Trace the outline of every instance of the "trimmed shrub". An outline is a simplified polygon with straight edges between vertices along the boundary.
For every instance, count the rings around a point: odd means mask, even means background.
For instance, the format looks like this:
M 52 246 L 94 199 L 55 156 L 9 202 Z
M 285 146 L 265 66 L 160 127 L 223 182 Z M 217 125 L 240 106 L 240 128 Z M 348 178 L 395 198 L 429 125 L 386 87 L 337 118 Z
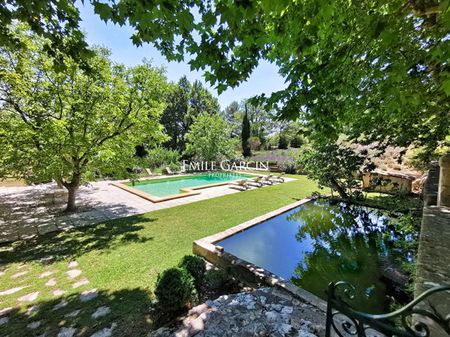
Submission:
M 231 271 L 227 268 L 223 269 L 213 269 L 207 272 L 205 277 L 205 281 L 208 287 L 212 290 L 223 292 L 232 292 L 239 291 L 239 287 L 238 283 L 232 276 Z
M 160 311 L 170 316 L 174 316 L 182 311 L 195 301 L 197 296 L 194 279 L 186 269 L 174 267 L 166 270 L 159 274 L 156 283 L 155 294 L 157 301 L 157 306 Z
M 305 142 L 304 138 L 301 134 L 297 134 L 291 139 L 290 146 L 294 148 L 300 148 Z
M 252 151 L 259 151 L 261 149 L 261 145 L 262 143 L 259 137 L 253 136 L 248 139 L 248 140 L 250 147 Z
M 287 149 L 289 146 L 289 141 L 287 137 L 283 134 L 280 134 L 279 139 L 278 145 L 278 149 Z
M 191 255 L 185 255 L 180 262 L 178 266 L 187 270 L 194 279 L 197 290 L 203 284 L 205 276 L 206 269 L 206 265 L 203 259 L 197 256 Z
M 297 173 L 297 169 L 298 167 L 297 162 L 295 159 L 289 158 L 291 159 L 288 159 L 279 163 L 278 165 L 281 171 L 282 171 L 289 174 L 293 174 Z
M 147 161 L 149 168 L 153 169 L 165 166 L 175 165 L 179 165 L 180 159 L 180 155 L 178 151 L 174 150 L 166 149 L 162 147 L 156 147 L 156 148 L 149 150 L 147 154 Z

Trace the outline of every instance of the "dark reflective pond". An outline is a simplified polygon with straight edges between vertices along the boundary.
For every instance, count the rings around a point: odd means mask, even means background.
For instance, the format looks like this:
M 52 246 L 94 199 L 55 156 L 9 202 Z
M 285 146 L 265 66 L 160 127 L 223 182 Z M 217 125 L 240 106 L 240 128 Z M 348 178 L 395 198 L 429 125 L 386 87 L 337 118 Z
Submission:
M 344 280 L 356 286 L 358 293 L 353 305 L 358 309 L 374 313 L 388 311 L 388 296 L 392 295 L 392 275 L 399 275 L 400 284 L 402 280 L 399 264 L 403 261 L 411 261 L 411 257 L 394 246 L 394 242 L 400 238 L 394 234 L 389 217 L 381 211 L 364 207 L 341 203 L 332 205 L 323 200 L 308 203 L 259 224 L 243 232 L 218 242 L 226 251 L 284 278 L 322 298 L 326 298 L 325 291 L 329 282 Z

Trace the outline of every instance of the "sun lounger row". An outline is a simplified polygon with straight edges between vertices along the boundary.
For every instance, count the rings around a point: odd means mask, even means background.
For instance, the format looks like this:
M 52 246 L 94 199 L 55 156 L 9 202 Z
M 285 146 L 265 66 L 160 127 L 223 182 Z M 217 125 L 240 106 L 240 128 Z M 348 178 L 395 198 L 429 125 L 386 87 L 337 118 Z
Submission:
M 283 177 L 285 173 L 283 172 L 275 176 L 271 174 L 263 176 L 259 176 L 255 178 L 251 179 L 245 179 L 230 183 L 229 184 L 231 188 L 237 188 L 241 190 L 246 190 L 252 187 L 262 187 L 265 185 L 271 185 L 278 182 L 280 183 L 284 182 L 284 178 Z

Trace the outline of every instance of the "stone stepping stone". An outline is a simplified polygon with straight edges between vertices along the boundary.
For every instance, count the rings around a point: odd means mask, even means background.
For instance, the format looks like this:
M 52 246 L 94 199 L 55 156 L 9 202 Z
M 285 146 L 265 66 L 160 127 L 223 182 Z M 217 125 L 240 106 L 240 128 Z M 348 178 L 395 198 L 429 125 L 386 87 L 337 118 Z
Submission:
M 0 271 L 0 277 L 6 274 L 5 273 L 4 271 Z
M 23 287 L 19 287 L 11 288 L 7 290 L 0 292 L 0 296 L 9 295 L 13 294 L 19 291 L 28 287 L 30 286 L 21 286 Z
M 42 272 L 44 273 L 40 274 L 39 278 L 44 278 L 52 275 L 55 273 L 52 271 L 45 271 L 47 272 Z
M 44 284 L 47 286 L 51 286 L 49 287 L 54 286 L 57 284 L 57 281 L 53 278 L 49 280 Z
M 105 328 L 99 331 L 98 331 L 91 335 L 91 337 L 108 337 L 112 336 L 113 330 L 117 327 L 117 323 L 112 323 L 112 324 L 110 328 Z
M 53 257 L 55 256 L 52 255 L 44 257 L 39 260 L 42 263 L 44 263 L 52 261 L 55 258 Z
M 71 327 L 67 328 L 66 327 L 62 327 L 57 336 L 58 337 L 73 337 L 76 331 L 76 329 Z
M 97 289 L 90 289 L 92 290 L 84 291 L 82 292 L 79 297 L 81 302 L 86 302 L 91 300 L 97 297 L 98 295 Z
M 97 319 L 104 316 L 108 315 L 111 311 L 110 307 L 102 306 L 98 308 L 97 309 L 91 316 L 93 319 Z
M 89 280 L 85 279 L 83 279 L 79 281 L 74 283 L 72 286 L 74 287 L 72 288 L 77 288 L 88 284 L 90 283 Z
M 66 317 L 68 317 L 73 318 L 78 316 L 78 314 L 82 311 L 79 309 L 77 310 L 75 310 L 67 314 L 66 313 Z
M 72 279 L 73 279 L 77 277 L 82 274 L 81 270 L 75 269 L 71 269 L 73 270 L 70 270 L 66 272 L 69 278 Z
M 37 299 L 39 295 L 39 294 L 38 290 L 37 292 L 30 293 L 26 295 L 19 297 L 18 300 L 20 302 L 29 302 L 33 301 Z
M 71 261 L 68 266 L 70 268 L 74 268 L 78 267 L 78 262 L 76 261 Z
M 6 307 L 8 308 L 1 309 L 0 312 L 0 317 L 5 316 L 12 312 L 13 308 L 11 307 Z
M 7 324 L 9 321 L 9 317 L 1 317 L 0 320 L 0 326 Z
M 65 292 L 66 291 L 59 289 L 57 289 L 53 291 L 52 294 L 57 297 L 58 297 L 64 294 Z
M 28 329 L 33 330 L 38 328 L 39 326 L 40 328 L 41 322 L 39 321 L 36 321 L 29 323 L 27 326 Z
M 29 271 L 23 271 L 18 273 L 17 273 L 11 276 L 12 279 L 15 279 L 27 274 Z
M 65 300 L 63 300 L 57 304 L 53 307 L 53 311 L 55 311 L 67 306 L 68 304 L 69 303 Z
M 38 313 L 39 309 L 39 305 L 34 305 L 30 307 L 29 307 L 26 312 L 25 314 L 30 317 Z

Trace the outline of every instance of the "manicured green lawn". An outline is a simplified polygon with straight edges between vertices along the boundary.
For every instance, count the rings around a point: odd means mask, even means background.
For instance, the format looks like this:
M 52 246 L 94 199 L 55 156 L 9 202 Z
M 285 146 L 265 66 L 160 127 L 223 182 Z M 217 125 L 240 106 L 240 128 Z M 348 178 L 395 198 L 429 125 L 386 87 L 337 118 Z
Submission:
M 42 238 L 36 241 L 0 247 L 0 269 L 5 271 L 0 277 L 0 292 L 19 286 L 28 286 L 13 294 L 0 296 L 0 308 L 17 307 L 8 324 L 1 326 L 12 336 L 23 334 L 27 324 L 33 321 L 41 321 L 41 326 L 35 330 L 38 334 L 47 331 L 47 335 L 55 335 L 61 326 L 75 326 L 80 336 L 89 336 L 95 331 L 116 322 L 118 325 L 114 332 L 119 336 L 141 336 L 150 327 L 146 315 L 151 299 L 152 292 L 158 273 L 178 263 L 182 256 L 191 253 L 193 240 L 221 231 L 310 195 L 318 186 L 303 176 L 292 176 L 299 180 L 260 189 L 243 192 L 153 212 L 144 215 L 125 218 Z M 97 288 L 99 296 L 83 304 L 78 297 L 79 292 Z M 67 274 L 69 261 L 77 261 L 82 274 L 69 281 Z M 96 320 L 90 317 L 98 306 L 108 306 L 112 313 Z M 37 300 L 18 306 L 17 297 L 39 291 Z M 31 318 L 25 314 L 26 307 L 39 302 L 42 308 Z M 73 283 L 85 278 L 90 282 L 74 289 Z M 63 299 L 69 303 L 61 309 L 53 310 L 54 306 Z M 56 289 L 64 290 L 65 294 L 56 298 L 51 292 Z M 46 271 L 54 271 L 52 276 L 39 278 L 40 274 Z M 65 315 L 79 309 L 80 313 L 74 318 Z M 51 278 L 55 278 L 56 286 L 44 285 Z M 11 278 L 23 271 L 27 271 L 26 275 Z

